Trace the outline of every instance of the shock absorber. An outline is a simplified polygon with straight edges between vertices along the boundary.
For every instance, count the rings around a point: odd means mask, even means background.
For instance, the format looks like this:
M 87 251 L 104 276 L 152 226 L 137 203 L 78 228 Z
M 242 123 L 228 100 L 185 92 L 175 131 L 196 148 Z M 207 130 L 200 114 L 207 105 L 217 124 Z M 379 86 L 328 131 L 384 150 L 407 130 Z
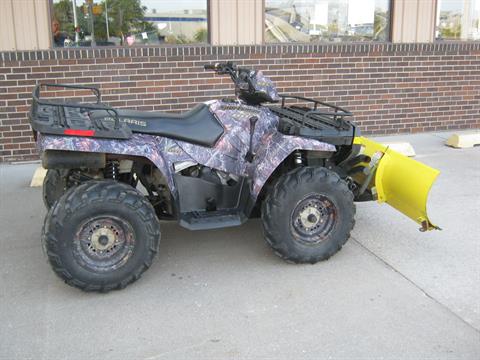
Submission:
M 293 154 L 293 158 L 295 167 L 305 166 L 304 165 L 304 161 L 305 163 L 302 152 L 298 150 L 295 150 Z
M 106 165 L 104 171 L 104 177 L 107 179 L 117 180 L 118 179 L 119 171 L 119 163 L 116 161 L 108 161 Z

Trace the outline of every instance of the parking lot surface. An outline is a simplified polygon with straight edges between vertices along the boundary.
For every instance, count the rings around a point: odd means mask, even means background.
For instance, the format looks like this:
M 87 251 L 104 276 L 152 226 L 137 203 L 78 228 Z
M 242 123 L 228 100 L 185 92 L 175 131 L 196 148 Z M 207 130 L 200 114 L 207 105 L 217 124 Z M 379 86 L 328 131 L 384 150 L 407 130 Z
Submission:
M 443 231 L 420 233 L 415 223 L 385 205 L 362 203 L 357 205 L 357 221 L 353 236 L 343 249 L 328 261 L 312 265 L 290 265 L 277 258 L 263 240 L 261 222 L 253 219 L 241 227 L 209 231 L 190 232 L 173 223 L 163 223 L 159 257 L 140 280 L 123 290 L 102 294 L 81 292 L 62 283 L 50 269 L 39 242 L 45 211 L 41 197 L 41 188 L 29 188 L 30 178 L 38 164 L 0 165 L 0 359 L 355 359 L 480 359 L 480 148 L 452 149 L 442 145 L 450 133 L 436 133 L 383 138 L 379 140 L 408 141 L 415 147 L 418 160 L 439 169 L 441 174 L 432 190 L 429 203 L 430 217 Z

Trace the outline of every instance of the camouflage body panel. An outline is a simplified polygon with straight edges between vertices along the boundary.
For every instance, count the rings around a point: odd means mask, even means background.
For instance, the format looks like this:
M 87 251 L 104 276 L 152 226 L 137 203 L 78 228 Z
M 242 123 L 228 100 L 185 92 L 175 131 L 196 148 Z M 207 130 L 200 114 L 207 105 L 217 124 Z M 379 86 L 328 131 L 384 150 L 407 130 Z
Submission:
M 297 149 L 313 150 L 331 152 L 336 150 L 333 145 L 310 139 L 283 135 L 277 131 L 278 117 L 267 108 L 259 106 L 250 106 L 237 102 L 229 102 L 217 100 L 206 103 L 211 111 L 223 125 L 225 131 L 214 147 L 210 148 L 177 140 L 159 136 L 145 134 L 134 134 L 131 139 L 123 140 L 82 137 L 47 135 L 39 135 L 38 144 L 40 151 L 51 150 L 58 150 L 91 152 L 137 156 L 148 158 L 163 174 L 174 197 L 177 197 L 177 190 L 174 180 L 174 168 L 172 164 L 183 161 L 192 161 L 211 168 L 252 179 L 251 195 L 255 199 L 271 174 L 284 159 L 293 151 Z M 253 150 L 256 155 L 252 164 L 244 160 L 249 148 L 250 134 L 250 119 L 253 115 L 258 117 L 253 138 Z
M 40 151 L 51 150 L 58 150 L 117 154 L 144 157 L 148 159 L 162 172 L 173 195 L 176 196 L 176 190 L 173 178 L 173 163 L 178 161 L 189 160 L 193 160 L 179 148 L 175 140 L 146 134 L 134 134 L 131 139 L 123 140 L 117 140 L 86 137 L 63 136 L 51 135 L 39 135 L 37 143 Z
M 295 150 L 309 150 L 323 152 L 333 152 L 336 150 L 335 146 L 312 139 L 284 135 L 277 131 L 273 131 L 264 135 L 262 139 L 262 143 L 267 145 L 259 148 L 252 163 L 249 168 L 248 175 L 252 180 L 252 187 L 251 192 L 255 199 L 259 194 L 269 177 L 282 162 Z

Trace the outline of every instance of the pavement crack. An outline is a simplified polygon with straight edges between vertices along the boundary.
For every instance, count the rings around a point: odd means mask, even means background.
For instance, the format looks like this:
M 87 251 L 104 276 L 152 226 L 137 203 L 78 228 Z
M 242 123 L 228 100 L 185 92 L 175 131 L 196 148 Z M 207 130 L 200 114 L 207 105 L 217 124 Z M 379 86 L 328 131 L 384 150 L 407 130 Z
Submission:
M 443 135 L 437 134 L 429 134 L 432 135 L 434 137 L 439 138 L 443 140 L 447 140 L 449 137 L 449 135 L 447 134 Z
M 478 329 L 455 312 L 449 308 L 449 307 L 438 300 L 432 295 L 430 294 L 415 282 L 404 274 L 398 270 L 381 257 L 360 242 L 355 237 L 351 236 L 351 239 L 367 252 L 385 265 L 407 281 L 420 291 L 427 297 L 443 308 L 469 327 L 473 329 L 476 333 L 480 334 L 480 329 Z
M 150 356 L 144 358 L 144 360 L 156 360 L 168 355 L 171 355 L 176 353 L 194 349 L 205 345 L 209 343 L 208 339 L 189 345 L 185 346 L 181 346 L 177 348 L 163 352 Z

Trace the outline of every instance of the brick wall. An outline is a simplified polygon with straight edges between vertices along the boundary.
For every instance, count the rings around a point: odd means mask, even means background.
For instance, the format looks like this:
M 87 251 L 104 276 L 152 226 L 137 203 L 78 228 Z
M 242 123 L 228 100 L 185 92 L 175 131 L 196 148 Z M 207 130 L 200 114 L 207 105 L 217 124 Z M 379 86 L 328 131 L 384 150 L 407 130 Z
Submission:
M 206 46 L 80 49 L 15 52 L 0 52 L 0 161 L 26 160 L 37 157 L 27 118 L 32 88 L 37 83 L 69 83 L 98 85 L 103 93 L 103 101 L 114 107 L 127 107 L 153 111 L 178 111 L 187 109 L 199 102 L 232 94 L 232 85 L 228 77 L 219 77 L 203 70 L 202 65 L 211 62 L 233 60 L 240 64 L 262 70 L 274 80 L 281 92 L 326 100 L 353 111 L 357 122 L 365 133 L 378 134 L 473 128 L 480 128 L 480 42 L 471 43 L 295 45 L 244 46 L 212 47 Z M 71 98 L 75 93 L 62 94 Z

